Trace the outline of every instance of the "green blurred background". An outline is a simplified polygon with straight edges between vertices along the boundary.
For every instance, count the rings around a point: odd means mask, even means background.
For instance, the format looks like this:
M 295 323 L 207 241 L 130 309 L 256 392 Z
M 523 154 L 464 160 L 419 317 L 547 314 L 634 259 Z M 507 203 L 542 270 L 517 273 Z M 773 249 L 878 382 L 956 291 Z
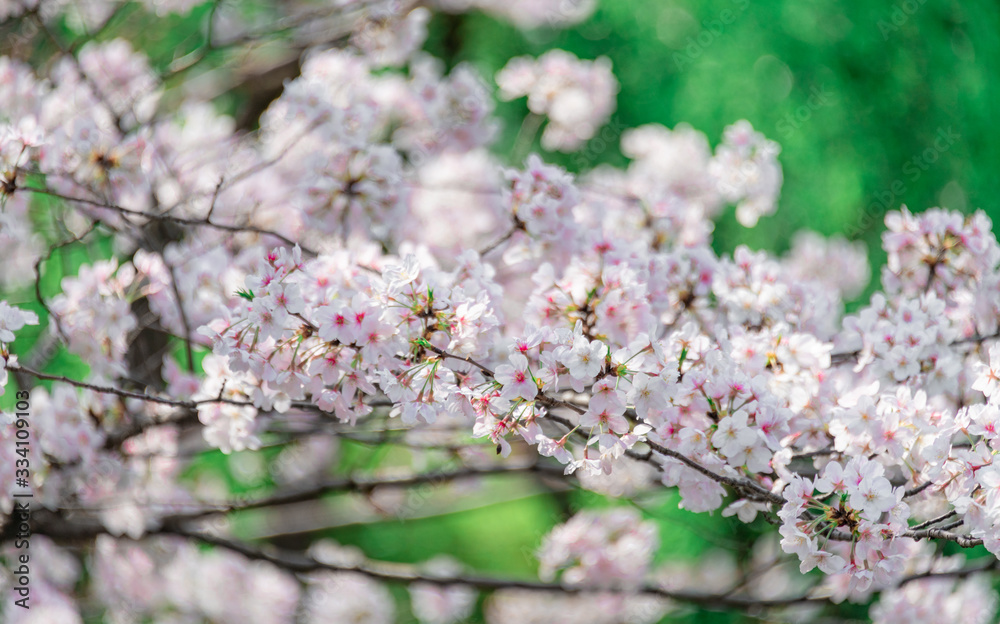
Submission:
M 988 0 L 913 0 L 890 2 L 863 0 L 603 0 L 590 20 L 568 30 L 523 32 L 483 15 L 436 16 L 428 49 L 451 62 L 470 61 L 489 78 L 513 56 L 563 48 L 583 58 L 610 57 L 621 85 L 615 117 L 625 128 L 653 122 L 671 127 L 683 121 L 706 133 L 712 145 L 719 143 L 724 126 L 743 118 L 780 145 L 785 181 L 778 211 L 750 231 L 737 223 L 731 209 L 716 226 L 716 249 L 725 253 L 743 242 L 754 248 L 784 252 L 794 231 L 805 228 L 825 234 L 841 233 L 867 242 L 874 268 L 884 263 L 880 242 L 885 207 L 894 210 L 904 203 L 914 212 L 937 206 L 968 212 L 981 208 L 996 221 L 1000 208 L 993 195 L 1000 156 L 1000 143 L 990 138 L 1000 90 L 1000 6 Z M 506 125 L 498 153 L 507 153 L 526 110 L 524 99 L 499 106 Z M 599 143 L 583 150 L 597 163 L 625 164 L 615 144 L 601 151 Z M 573 157 L 546 153 L 546 157 L 574 170 Z

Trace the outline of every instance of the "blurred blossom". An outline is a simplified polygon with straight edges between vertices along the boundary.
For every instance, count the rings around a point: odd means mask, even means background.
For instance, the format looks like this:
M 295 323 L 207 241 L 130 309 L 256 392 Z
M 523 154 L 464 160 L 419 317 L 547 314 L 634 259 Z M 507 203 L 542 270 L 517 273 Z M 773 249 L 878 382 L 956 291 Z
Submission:
M 610 60 L 602 57 L 594 61 L 582 61 L 564 50 L 551 50 L 535 60 L 525 56 L 512 59 L 496 76 L 501 98 L 509 100 L 527 96 L 529 109 L 533 114 L 546 116 L 549 122 L 542 135 L 542 146 L 547 150 L 573 151 L 590 139 L 610 118 L 616 107 L 616 96 L 620 86 L 612 73 Z
M 637 511 L 623 508 L 599 512 L 580 512 L 568 522 L 555 528 L 545 539 L 539 552 L 540 576 L 544 579 L 553 579 L 557 570 L 563 570 L 563 580 L 569 584 L 596 587 L 611 585 L 638 586 L 644 579 L 654 552 L 659 544 L 658 531 L 655 523 L 643 521 Z

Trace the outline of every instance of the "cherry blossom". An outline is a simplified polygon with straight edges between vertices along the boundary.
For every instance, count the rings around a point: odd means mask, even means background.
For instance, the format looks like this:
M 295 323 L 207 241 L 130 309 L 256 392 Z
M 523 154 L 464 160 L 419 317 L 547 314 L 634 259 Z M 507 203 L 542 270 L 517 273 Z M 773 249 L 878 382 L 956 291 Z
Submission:
M 992 224 L 983 212 L 889 210 L 881 243 L 888 259 L 871 296 L 854 304 L 872 277 L 866 252 L 857 242 L 800 232 L 784 257 L 740 245 L 730 254 L 713 248 L 714 221 L 729 210 L 747 228 L 778 210 L 783 176 L 779 145 L 741 119 L 713 138 L 685 124 L 623 128 L 620 145 L 626 166 L 566 169 L 537 154 L 501 154 L 495 99 L 527 98 L 526 136 L 542 122 L 542 150 L 573 152 L 597 134 L 616 110 L 619 86 L 608 59 L 582 60 L 562 50 L 511 59 L 496 77 L 499 95 L 472 64 L 448 65 L 422 50 L 433 11 L 482 10 L 523 27 L 562 26 L 585 18 L 594 3 L 468 1 L 333 3 L 308 19 L 286 7 L 252 25 L 225 2 L 191 12 L 206 46 L 164 63 L 115 30 L 116 2 L 0 3 L 0 15 L 45 25 L 28 63 L 0 57 L 0 256 L 0 392 L 8 402 L 0 420 L 0 527 L 8 560 L 21 493 L 33 491 L 33 621 L 391 622 L 408 609 L 423 623 L 459 622 L 471 617 L 481 596 L 488 622 L 655 622 L 678 604 L 730 605 L 783 619 L 782 604 L 868 602 L 876 622 L 985 621 L 995 614 L 996 596 L 979 564 L 937 555 L 936 544 L 1000 551 L 1000 255 Z M 609 506 L 573 509 L 526 555 L 540 578 L 508 580 L 446 559 L 403 565 L 312 537 L 314 527 L 271 526 L 287 505 L 302 505 L 304 523 L 331 507 L 345 524 L 447 511 L 454 502 L 525 494 L 536 481 L 552 491 L 590 490 Z M 675 563 L 661 563 L 655 505 L 667 500 L 692 513 L 722 513 L 762 534 L 746 561 L 769 555 L 771 567 L 742 579 L 733 558 L 682 570 L 701 586 L 677 586 Z M 215 89 L 233 59 L 271 50 L 293 53 L 301 69 L 250 123 L 223 115 Z M 190 0 L 147 0 L 150 17 L 195 9 Z M 57 46 L 68 32 L 99 33 L 105 26 L 116 32 Z M 317 30 L 339 33 L 337 46 L 314 45 Z

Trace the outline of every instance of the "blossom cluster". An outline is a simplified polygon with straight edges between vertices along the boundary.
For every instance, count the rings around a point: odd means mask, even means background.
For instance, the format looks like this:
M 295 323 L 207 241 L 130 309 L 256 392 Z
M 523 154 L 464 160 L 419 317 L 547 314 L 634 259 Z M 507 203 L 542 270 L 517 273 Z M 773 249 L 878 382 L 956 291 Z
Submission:
M 502 98 L 508 100 L 527 96 L 529 110 L 536 115 L 545 115 L 549 120 L 541 139 L 543 147 L 550 150 L 574 151 L 591 138 L 609 119 L 616 107 L 616 97 L 619 86 L 613 74 L 610 62 L 605 56 L 593 61 L 581 61 L 563 50 L 552 50 L 535 60 L 525 56 L 513 59 L 495 76 Z
M 543 578 L 553 577 L 556 570 L 563 570 L 563 581 L 574 585 L 593 586 L 609 585 L 618 582 L 626 586 L 635 586 L 642 582 L 648 570 L 652 553 L 656 551 L 658 538 L 656 524 L 642 520 L 637 511 L 623 509 L 603 513 L 585 512 L 578 513 L 567 523 L 556 528 L 546 538 L 538 555 L 541 563 L 540 574 Z
M 892 539 L 907 528 L 910 507 L 902 501 L 903 489 L 893 489 L 880 463 L 856 457 L 844 465 L 830 461 L 816 480 L 796 477 L 784 490 L 786 502 L 779 513 L 783 523 L 780 529 L 782 549 L 799 557 L 803 573 L 817 567 L 828 575 L 844 573 L 851 575 L 850 588 L 864 592 L 875 581 L 882 585 L 901 572 L 904 564 L 904 554 L 899 552 L 900 544 Z M 831 537 L 835 532 L 849 535 L 850 541 L 839 542 Z

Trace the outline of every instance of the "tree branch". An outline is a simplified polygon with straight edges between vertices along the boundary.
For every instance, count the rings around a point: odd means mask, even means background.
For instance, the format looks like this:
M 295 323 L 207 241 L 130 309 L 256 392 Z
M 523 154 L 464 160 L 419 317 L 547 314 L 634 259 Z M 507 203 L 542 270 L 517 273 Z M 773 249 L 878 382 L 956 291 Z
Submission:
M 212 228 L 217 230 L 236 233 L 251 233 L 262 235 L 271 236 L 290 246 L 299 246 L 306 255 L 313 257 L 317 256 L 316 252 L 301 244 L 288 238 L 280 233 L 250 225 L 239 226 L 222 224 L 206 219 L 193 219 L 163 214 L 151 213 L 132 209 L 105 202 L 82 197 L 64 195 L 50 190 L 33 187 L 19 187 L 18 191 L 26 191 L 50 196 L 70 202 L 75 202 L 113 211 L 124 215 L 144 218 L 155 221 L 165 221 L 183 225 Z
M 270 545 L 255 545 L 229 537 L 180 527 L 169 527 L 149 535 L 174 535 L 231 551 L 255 561 L 265 561 L 291 573 L 303 573 L 327 571 L 355 573 L 386 582 L 407 584 L 417 582 L 443 586 L 464 585 L 483 590 L 517 589 L 570 594 L 607 593 L 649 595 L 703 606 L 709 608 L 732 608 L 747 609 L 777 607 L 806 603 L 828 603 L 828 598 L 805 595 L 781 599 L 760 599 L 668 589 L 650 584 L 635 589 L 617 586 L 601 587 L 585 587 L 556 583 L 465 574 L 431 575 L 412 565 L 368 560 L 350 564 L 337 564 L 325 562 L 303 553 L 277 548 Z M 102 526 L 94 524 L 88 525 L 69 522 L 57 516 L 51 516 L 35 527 L 35 533 L 45 535 L 55 540 L 88 540 L 107 532 Z

